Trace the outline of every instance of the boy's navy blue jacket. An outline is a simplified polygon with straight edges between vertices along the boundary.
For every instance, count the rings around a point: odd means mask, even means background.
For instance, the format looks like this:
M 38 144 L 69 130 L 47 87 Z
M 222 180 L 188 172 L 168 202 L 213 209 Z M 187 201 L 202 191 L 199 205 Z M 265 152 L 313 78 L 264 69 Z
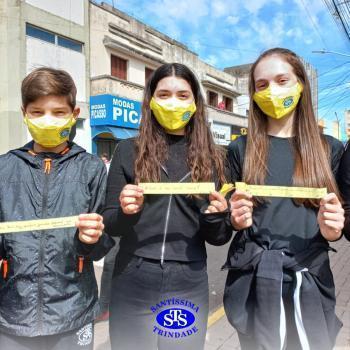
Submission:
M 97 288 L 92 261 L 102 258 L 114 244 L 105 233 L 95 245 L 85 245 L 78 240 L 76 228 L 67 228 L 0 235 L 0 257 L 8 263 L 8 274 L 4 269 L 4 262 L 0 279 L 0 331 L 20 336 L 40 336 L 60 333 L 78 328 L 94 320 L 97 310 Z M 69 151 L 63 155 L 50 153 L 33 155 L 29 151 L 33 146 L 32 142 L 19 149 L 13 150 L 0 157 L 0 221 L 4 222 L 70 216 L 85 213 L 99 212 L 104 201 L 106 181 L 106 172 L 104 164 L 96 157 L 87 153 L 84 149 L 73 143 L 69 144 Z M 49 173 L 44 172 L 44 158 L 52 158 L 52 167 Z M 84 264 L 81 274 L 78 270 L 78 259 L 84 257 Z

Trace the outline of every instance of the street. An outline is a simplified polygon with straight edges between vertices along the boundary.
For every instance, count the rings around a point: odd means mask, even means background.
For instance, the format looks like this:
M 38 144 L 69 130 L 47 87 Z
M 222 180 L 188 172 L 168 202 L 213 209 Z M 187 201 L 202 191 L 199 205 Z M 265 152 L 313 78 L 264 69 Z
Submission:
M 226 272 L 220 269 L 225 260 L 229 244 L 221 247 L 207 246 L 208 258 L 209 296 L 210 314 L 213 315 L 217 309 L 216 313 L 218 316 L 212 319 L 207 333 L 205 350 L 235 350 L 240 348 L 237 335 L 235 331 L 229 324 L 225 316 L 221 311 L 223 291 L 226 277 Z M 344 239 L 331 244 L 336 249 L 337 253 L 330 252 L 331 265 L 335 280 L 337 300 L 337 316 L 343 321 L 343 327 L 337 339 L 335 350 L 339 350 L 350 349 L 350 266 L 349 262 L 350 243 Z M 95 330 L 95 350 L 110 350 L 108 338 L 108 322 L 97 323 Z M 96 267 L 96 275 L 99 282 L 102 271 L 101 267 Z

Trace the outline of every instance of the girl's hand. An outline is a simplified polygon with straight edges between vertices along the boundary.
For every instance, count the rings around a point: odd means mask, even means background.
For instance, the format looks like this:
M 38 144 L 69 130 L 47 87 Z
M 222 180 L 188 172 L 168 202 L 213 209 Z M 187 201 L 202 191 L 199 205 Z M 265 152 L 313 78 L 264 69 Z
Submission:
M 225 211 L 228 207 L 225 197 L 218 192 L 214 191 L 215 192 L 210 193 L 209 198 L 210 203 L 209 203 L 208 207 L 205 211 L 205 213 L 214 213 L 221 212 Z
M 235 230 L 241 230 L 250 227 L 252 224 L 252 220 L 253 206 L 252 195 L 246 192 L 240 190 L 236 190 L 232 195 L 230 199 L 231 213 L 231 224 Z
M 104 228 L 103 219 L 101 215 L 94 213 L 87 214 L 80 214 L 76 223 L 76 227 L 78 228 L 79 232 L 79 240 L 84 243 L 89 244 L 94 244 L 98 241 L 102 234 Z
M 338 239 L 341 235 L 341 232 L 344 226 L 344 211 L 340 202 L 335 193 L 330 193 L 323 197 L 320 202 L 320 206 L 317 218 L 321 233 L 326 240 L 331 241 Z
M 122 191 L 121 191 L 119 199 L 123 213 L 128 215 L 137 213 L 141 210 L 144 200 L 143 189 L 142 189 L 136 185 L 129 184 L 125 186 L 124 187 Z

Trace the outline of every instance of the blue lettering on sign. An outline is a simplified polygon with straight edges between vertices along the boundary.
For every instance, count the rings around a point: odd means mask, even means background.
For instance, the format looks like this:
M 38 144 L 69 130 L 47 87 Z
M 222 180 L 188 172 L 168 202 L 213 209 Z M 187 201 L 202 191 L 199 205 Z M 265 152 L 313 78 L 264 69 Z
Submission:
M 195 317 L 193 313 L 185 309 L 177 308 L 173 308 L 164 310 L 157 315 L 156 319 L 159 325 L 166 328 L 173 329 L 180 329 L 184 328 L 189 327 L 195 322 Z
M 141 121 L 141 102 L 127 99 L 112 95 L 105 94 L 105 95 L 90 96 L 90 126 L 99 126 L 104 125 L 115 126 L 138 129 Z

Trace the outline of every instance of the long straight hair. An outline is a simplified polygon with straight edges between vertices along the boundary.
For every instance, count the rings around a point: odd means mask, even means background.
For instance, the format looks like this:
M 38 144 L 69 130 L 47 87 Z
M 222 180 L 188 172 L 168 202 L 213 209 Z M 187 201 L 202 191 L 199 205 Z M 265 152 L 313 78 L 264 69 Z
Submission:
M 136 140 L 136 144 L 137 156 L 135 160 L 135 176 L 137 182 L 143 181 L 160 182 L 160 176 L 161 166 L 168 157 L 168 147 L 165 130 L 159 125 L 150 108 L 150 102 L 160 80 L 167 77 L 174 76 L 185 80 L 190 84 L 196 106 L 196 111 L 185 128 L 185 137 L 188 143 L 187 162 L 191 172 L 191 177 L 193 182 L 205 181 L 213 181 L 216 175 L 220 186 L 225 182 L 225 174 L 224 167 L 225 157 L 223 149 L 215 145 L 207 119 L 204 101 L 200 88 L 199 82 L 192 71 L 187 66 L 177 63 L 170 63 L 161 66 L 155 70 L 146 84 L 142 108 L 142 117 L 139 134 Z
M 324 136 L 320 133 L 314 113 L 312 103 L 312 99 L 310 85 L 306 72 L 302 63 L 296 54 L 288 49 L 280 48 L 274 48 L 264 52 L 255 62 L 250 69 L 249 84 L 250 105 L 249 114 L 249 126 L 247 136 L 247 144 L 243 169 L 243 181 L 249 184 L 258 184 L 263 185 L 268 171 L 267 164 L 269 145 L 269 140 L 267 132 L 268 118 L 260 109 L 253 99 L 255 88 L 254 73 L 257 66 L 262 59 L 271 56 L 277 56 L 291 65 L 298 80 L 303 86 L 302 94 L 295 111 L 293 127 L 293 132 L 294 136 L 292 143 L 294 153 L 295 163 L 293 178 L 293 186 L 310 187 L 319 188 L 326 187 L 328 191 L 336 193 L 339 199 L 339 193 L 330 165 L 330 148 Z M 310 199 L 305 200 L 299 199 L 295 203 L 316 207 L 320 206 L 318 201 Z

